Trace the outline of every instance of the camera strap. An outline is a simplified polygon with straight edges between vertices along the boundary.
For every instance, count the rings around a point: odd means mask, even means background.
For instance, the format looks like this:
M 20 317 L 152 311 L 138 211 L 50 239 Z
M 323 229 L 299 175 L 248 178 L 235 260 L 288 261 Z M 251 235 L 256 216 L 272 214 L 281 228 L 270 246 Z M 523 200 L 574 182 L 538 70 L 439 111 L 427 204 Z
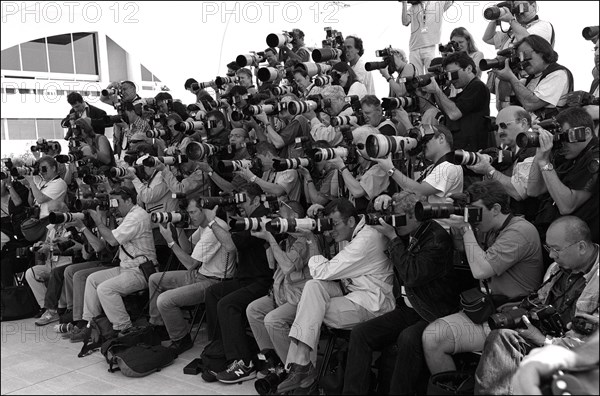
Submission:
M 454 158 L 454 152 L 450 151 L 443 156 L 434 164 L 425 169 L 425 170 L 416 182 L 421 183 L 426 177 L 430 175 L 437 166 L 446 161 L 452 164 L 454 164 L 455 159 Z

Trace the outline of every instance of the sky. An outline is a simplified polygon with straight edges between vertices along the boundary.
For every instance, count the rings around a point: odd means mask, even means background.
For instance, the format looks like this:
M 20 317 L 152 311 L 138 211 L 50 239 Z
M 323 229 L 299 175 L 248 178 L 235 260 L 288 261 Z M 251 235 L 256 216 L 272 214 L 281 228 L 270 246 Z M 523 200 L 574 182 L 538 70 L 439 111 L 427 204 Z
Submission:
M 267 1 L 245 2 L 143 2 L 20 2 L 3 1 L 2 5 L 1 48 L 5 49 L 20 42 L 67 32 L 102 30 L 126 50 L 135 54 L 143 64 L 169 87 L 176 98 L 182 99 L 186 104 L 194 98 L 182 88 L 186 78 L 193 77 L 200 81 L 208 81 L 225 74 L 227 64 L 240 54 L 266 49 L 266 35 L 299 28 L 304 31 L 306 46 L 318 48 L 325 37 L 324 27 L 330 27 L 342 32 L 344 36 L 357 35 L 363 39 L 365 47 L 363 58 L 367 61 L 377 60 L 374 51 L 390 46 L 408 51 L 410 28 L 401 25 L 401 2 L 348 1 L 344 2 L 289 2 Z M 574 73 L 576 90 L 588 90 L 592 80 L 593 56 L 593 44 L 582 38 L 581 31 L 585 26 L 598 25 L 599 1 L 580 1 L 558 2 L 538 1 L 540 18 L 552 22 L 556 33 L 556 46 L 560 62 Z M 471 32 L 479 49 L 488 59 L 495 56 L 495 49 L 480 40 L 488 23 L 483 17 L 483 10 L 496 2 L 458 1 L 446 12 L 442 26 L 442 43 L 448 43 L 451 30 L 461 25 Z M 377 71 L 374 76 L 377 96 L 387 96 L 387 84 Z

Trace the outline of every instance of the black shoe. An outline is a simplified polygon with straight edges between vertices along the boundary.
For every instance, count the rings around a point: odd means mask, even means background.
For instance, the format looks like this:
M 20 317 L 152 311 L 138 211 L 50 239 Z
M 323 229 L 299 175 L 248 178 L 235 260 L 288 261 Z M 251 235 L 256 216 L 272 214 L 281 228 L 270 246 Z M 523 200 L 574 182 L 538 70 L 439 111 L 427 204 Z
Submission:
M 73 311 L 71 310 L 66 310 L 62 315 L 61 313 L 60 318 L 59 323 L 63 324 L 64 323 L 68 323 L 73 322 Z
M 42 317 L 42 315 L 46 312 L 46 308 L 41 308 L 38 312 L 34 317 L 34 318 L 38 319 Z
M 215 376 L 218 374 L 210 370 L 204 370 L 201 375 L 201 378 L 206 382 L 215 382 L 217 381 L 217 377 Z
M 194 344 L 193 343 L 190 334 L 188 333 L 181 339 L 176 341 L 172 341 L 170 345 L 169 344 L 169 348 L 174 349 L 177 353 L 179 355 L 192 348 Z
M 159 336 L 161 341 L 166 341 L 170 340 L 170 337 L 168 332 L 165 326 L 163 325 L 158 325 L 150 324 L 155 334 Z

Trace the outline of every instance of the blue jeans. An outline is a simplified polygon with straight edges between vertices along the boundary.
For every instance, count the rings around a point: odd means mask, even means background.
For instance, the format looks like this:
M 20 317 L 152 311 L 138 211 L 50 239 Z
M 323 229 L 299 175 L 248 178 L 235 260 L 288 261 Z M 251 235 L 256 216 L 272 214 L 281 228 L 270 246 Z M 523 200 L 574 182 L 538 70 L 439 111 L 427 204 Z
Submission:
M 493 330 L 489 335 L 486 340 L 481 358 L 475 374 L 475 394 L 493 394 L 498 395 L 513 394 L 513 390 L 511 384 L 513 376 L 517 370 L 521 361 L 530 352 L 532 348 L 515 330 L 505 329 Z

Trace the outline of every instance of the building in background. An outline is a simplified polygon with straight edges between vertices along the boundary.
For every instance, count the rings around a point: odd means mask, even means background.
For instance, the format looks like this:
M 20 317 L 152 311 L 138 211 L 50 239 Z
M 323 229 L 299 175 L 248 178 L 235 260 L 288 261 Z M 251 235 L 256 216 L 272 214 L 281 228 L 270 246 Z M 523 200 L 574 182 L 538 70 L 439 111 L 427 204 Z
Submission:
M 133 53 L 127 51 L 105 34 L 100 32 L 73 32 L 36 39 L 7 48 L 3 48 L 1 54 L 1 150 L 2 158 L 11 154 L 20 155 L 28 151 L 31 145 L 39 138 L 58 140 L 66 153 L 68 143 L 64 139 L 65 131 L 60 125 L 60 121 L 68 114 L 70 107 L 66 99 L 69 93 L 75 91 L 80 93 L 88 103 L 103 109 L 109 114 L 116 114 L 115 109 L 99 101 L 100 91 L 111 82 L 129 80 L 135 82 L 140 97 L 154 97 L 161 89 L 163 84 L 150 70 L 140 63 Z M 111 142 L 112 128 L 107 128 L 106 133 Z

